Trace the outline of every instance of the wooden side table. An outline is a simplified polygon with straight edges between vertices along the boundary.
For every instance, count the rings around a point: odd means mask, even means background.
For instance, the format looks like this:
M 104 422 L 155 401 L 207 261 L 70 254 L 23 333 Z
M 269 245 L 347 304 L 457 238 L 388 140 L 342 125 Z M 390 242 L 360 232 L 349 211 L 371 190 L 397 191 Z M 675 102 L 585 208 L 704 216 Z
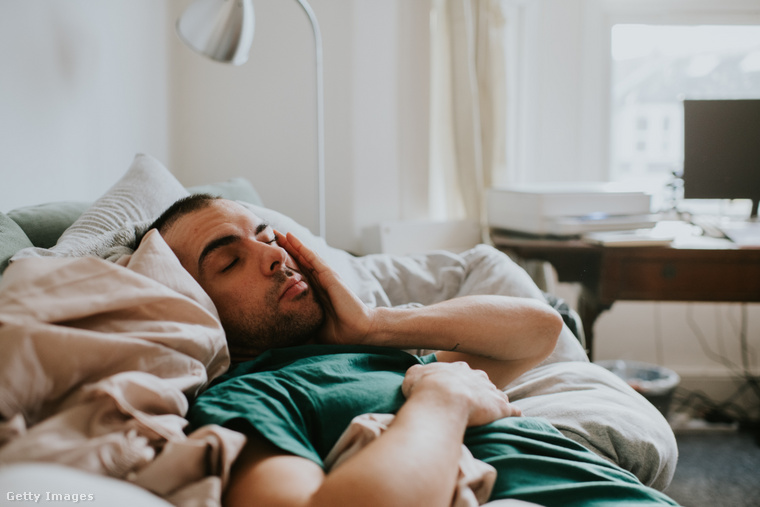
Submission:
M 553 239 L 528 237 L 492 229 L 491 238 L 497 248 L 527 260 L 542 260 L 551 263 L 557 272 L 559 281 L 581 283 L 582 289 L 578 305 L 578 312 L 583 322 L 589 356 L 593 358 L 593 326 L 599 315 L 620 300 L 643 301 L 756 302 L 760 302 L 760 249 L 724 248 L 684 248 L 668 246 L 634 247 L 604 246 L 587 243 L 580 239 Z

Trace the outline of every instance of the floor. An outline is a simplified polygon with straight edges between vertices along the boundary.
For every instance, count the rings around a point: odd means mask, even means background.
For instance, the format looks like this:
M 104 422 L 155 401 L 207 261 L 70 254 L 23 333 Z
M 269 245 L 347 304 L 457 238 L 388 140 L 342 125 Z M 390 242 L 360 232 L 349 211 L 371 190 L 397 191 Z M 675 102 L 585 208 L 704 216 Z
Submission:
M 738 431 L 709 431 L 676 433 L 679 450 L 679 460 L 673 481 L 665 493 L 685 507 L 760 507 L 760 436 L 750 432 L 737 430 Z

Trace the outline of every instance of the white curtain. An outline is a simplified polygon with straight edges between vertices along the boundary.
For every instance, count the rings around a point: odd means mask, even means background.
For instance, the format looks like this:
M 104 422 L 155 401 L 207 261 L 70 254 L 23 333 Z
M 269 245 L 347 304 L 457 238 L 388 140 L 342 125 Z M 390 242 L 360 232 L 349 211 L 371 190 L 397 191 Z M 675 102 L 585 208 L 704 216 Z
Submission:
M 472 219 L 485 226 L 485 191 L 491 184 L 494 171 L 503 170 L 506 163 L 506 108 L 507 86 L 506 63 L 506 8 L 503 0 L 433 0 L 431 23 L 431 160 L 430 189 L 431 214 L 438 219 Z

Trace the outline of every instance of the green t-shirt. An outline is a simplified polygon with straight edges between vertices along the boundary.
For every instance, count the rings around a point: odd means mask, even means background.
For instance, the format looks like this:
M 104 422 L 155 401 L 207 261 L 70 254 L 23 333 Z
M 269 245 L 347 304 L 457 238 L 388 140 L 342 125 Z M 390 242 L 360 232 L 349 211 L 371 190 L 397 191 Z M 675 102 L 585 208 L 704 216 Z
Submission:
M 188 415 L 191 425 L 217 424 L 248 433 L 258 433 L 283 451 L 309 459 L 323 467 L 323 460 L 353 418 L 364 413 L 395 413 L 404 401 L 401 386 L 406 370 L 413 365 L 435 361 L 435 356 L 417 357 L 398 350 L 375 347 L 310 345 L 272 350 L 252 361 L 240 364 L 222 377 L 195 401 Z M 491 499 L 515 498 L 543 505 L 581 506 L 614 505 L 677 505 L 664 495 L 641 484 L 634 475 L 604 460 L 577 443 L 565 437 L 544 420 L 530 417 L 510 417 L 467 430 L 464 442 L 474 456 L 494 466 L 498 473 Z

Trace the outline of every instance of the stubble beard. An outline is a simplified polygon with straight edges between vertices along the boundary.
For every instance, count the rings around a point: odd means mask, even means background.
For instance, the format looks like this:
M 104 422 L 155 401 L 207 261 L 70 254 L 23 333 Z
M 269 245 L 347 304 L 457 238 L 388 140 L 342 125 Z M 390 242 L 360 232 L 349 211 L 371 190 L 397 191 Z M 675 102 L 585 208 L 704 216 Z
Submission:
M 324 310 L 317 300 L 311 287 L 306 291 L 296 296 L 292 301 L 299 304 L 294 308 L 287 311 L 280 310 L 280 296 L 282 287 L 294 274 L 293 270 L 286 268 L 274 275 L 275 282 L 265 296 L 263 308 L 259 309 L 254 315 L 236 315 L 232 318 L 225 319 L 224 326 L 231 355 L 246 357 L 258 355 L 269 349 L 295 346 L 312 342 L 324 320 Z

